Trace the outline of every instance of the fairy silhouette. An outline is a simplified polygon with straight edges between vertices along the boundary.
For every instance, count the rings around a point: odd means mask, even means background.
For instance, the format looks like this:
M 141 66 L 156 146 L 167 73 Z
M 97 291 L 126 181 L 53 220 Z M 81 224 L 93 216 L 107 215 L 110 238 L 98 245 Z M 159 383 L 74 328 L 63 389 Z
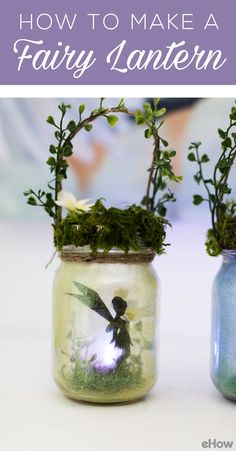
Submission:
M 109 310 L 96 291 L 78 282 L 73 281 L 73 285 L 81 292 L 79 294 L 73 293 L 66 293 L 75 298 L 94 311 L 109 322 L 108 326 L 106 328 L 106 332 L 112 332 L 112 338 L 111 343 L 114 343 L 115 347 L 120 348 L 123 352 L 119 359 L 118 364 L 125 359 L 130 355 L 130 351 L 131 341 L 127 327 L 127 321 L 122 318 L 127 308 L 127 302 L 119 296 L 115 296 L 112 300 L 112 304 L 116 314 L 114 318 Z

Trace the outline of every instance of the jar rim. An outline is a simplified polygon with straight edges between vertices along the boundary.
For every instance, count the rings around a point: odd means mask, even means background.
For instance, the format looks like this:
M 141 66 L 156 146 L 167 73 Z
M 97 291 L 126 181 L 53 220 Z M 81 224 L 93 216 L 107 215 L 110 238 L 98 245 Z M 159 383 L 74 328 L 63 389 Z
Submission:
M 65 245 L 67 246 L 63 246 L 62 251 L 64 253 L 75 253 L 81 254 L 86 253 L 84 254 L 90 253 L 92 252 L 91 247 L 90 245 L 80 246 L 77 247 L 73 245 Z M 128 252 L 129 255 L 135 254 L 133 255 L 142 254 L 155 253 L 152 248 L 143 247 L 138 250 L 132 249 L 131 248 Z M 106 255 L 120 255 L 127 254 L 125 251 L 119 248 L 114 247 L 108 251 Z M 99 249 L 98 248 L 97 253 L 101 255 L 105 253 L 103 249 Z
M 122 250 L 117 248 L 113 248 L 108 252 L 104 254 L 104 250 L 97 250 L 96 254 L 93 254 L 90 246 L 77 247 L 73 245 L 68 245 L 63 247 L 61 252 L 60 257 L 62 261 L 75 262 L 85 262 L 108 263 L 146 263 L 150 262 L 155 258 L 156 254 L 152 249 L 148 248 L 143 248 L 139 250 L 132 250 L 127 253 Z
M 222 251 L 222 255 L 226 257 L 231 257 L 229 256 L 233 257 L 236 257 L 236 250 L 232 249 L 223 249 Z

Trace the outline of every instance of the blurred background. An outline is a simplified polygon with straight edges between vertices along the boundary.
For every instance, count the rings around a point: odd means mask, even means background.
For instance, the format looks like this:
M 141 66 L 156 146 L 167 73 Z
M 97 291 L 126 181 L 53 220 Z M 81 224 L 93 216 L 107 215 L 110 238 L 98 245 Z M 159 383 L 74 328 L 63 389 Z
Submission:
M 78 107 L 81 102 L 86 104 L 88 113 L 98 106 L 100 99 L 28 99 L 0 99 L 0 219 L 5 220 L 48 220 L 41 209 L 29 208 L 22 194 L 28 187 L 36 189 L 46 187 L 49 175 L 45 161 L 47 160 L 49 144 L 54 142 L 54 128 L 45 122 L 48 115 L 59 117 L 57 106 L 62 100 L 72 105 L 67 121 L 78 116 Z M 105 198 L 107 205 L 115 205 L 121 207 L 141 200 L 145 191 L 148 175 L 147 170 L 151 162 L 152 150 L 152 142 L 143 137 L 144 127 L 135 125 L 133 120 L 120 115 L 117 127 L 109 127 L 104 119 L 98 120 L 91 133 L 83 132 L 74 141 L 74 156 L 70 160 L 70 172 L 65 189 L 73 192 L 77 198 L 90 198 L 94 200 L 100 197 Z M 191 141 L 203 141 L 202 151 L 210 156 L 212 162 L 205 166 L 207 178 L 211 172 L 212 167 L 220 151 L 220 141 L 216 129 L 226 127 L 230 109 L 234 102 L 230 99 L 162 99 L 161 104 L 167 107 L 166 121 L 162 129 L 162 134 L 169 142 L 171 148 L 177 150 L 177 156 L 174 163 L 176 172 L 184 177 L 183 183 L 172 187 L 176 192 L 179 201 L 173 206 L 168 214 L 179 218 L 204 214 L 204 206 L 196 209 L 192 204 L 192 194 L 200 191 L 193 181 L 193 175 L 197 167 L 187 160 L 188 147 Z M 145 99 L 125 99 L 129 109 L 141 108 Z M 119 103 L 119 99 L 106 99 L 105 104 L 112 107 Z

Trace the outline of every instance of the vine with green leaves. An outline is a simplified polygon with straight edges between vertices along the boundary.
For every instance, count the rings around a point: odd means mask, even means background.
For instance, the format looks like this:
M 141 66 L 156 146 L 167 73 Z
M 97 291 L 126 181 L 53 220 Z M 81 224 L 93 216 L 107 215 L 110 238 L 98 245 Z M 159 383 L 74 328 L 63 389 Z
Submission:
M 197 173 L 193 176 L 197 184 L 201 184 L 205 187 L 206 197 L 196 194 L 192 197 L 194 205 L 199 205 L 203 202 L 207 202 L 210 211 L 211 221 L 211 227 L 208 231 L 207 235 L 206 246 L 207 251 L 210 256 L 216 256 L 220 254 L 223 249 L 227 249 L 236 250 L 236 204 L 229 196 L 232 190 L 228 182 L 229 176 L 236 157 L 236 107 L 233 106 L 229 116 L 229 124 L 226 130 L 218 129 L 218 133 L 221 140 L 221 153 L 214 167 L 212 177 L 205 179 L 203 165 L 209 162 L 211 158 L 206 154 L 200 154 L 200 150 L 201 142 L 192 142 L 189 148 L 190 152 L 188 155 L 189 160 L 196 163 L 198 167 Z
M 157 98 L 153 100 L 153 106 L 149 103 L 144 103 L 144 111 L 137 110 L 135 114 L 137 125 L 144 125 L 147 127 L 144 132 L 144 136 L 148 139 L 153 138 L 153 154 L 151 166 L 148 170 L 149 174 L 146 192 L 141 202 L 140 203 L 153 213 L 158 213 L 160 216 L 165 217 L 167 212 L 166 204 L 169 202 L 175 202 L 176 200 L 174 193 L 168 186 L 169 182 L 180 182 L 183 177 L 175 175 L 172 164 L 172 160 L 176 155 L 176 151 L 172 150 L 168 150 L 169 143 L 159 135 L 159 131 L 165 121 L 159 119 L 166 114 L 166 108 L 158 108 L 158 106 L 160 99 Z M 163 192 L 162 196 L 157 199 L 157 196 L 161 190 Z M 164 150 L 162 150 L 161 145 L 163 146 Z
M 154 249 L 158 254 L 164 251 L 165 227 L 169 222 L 164 218 L 167 212 L 166 203 L 176 201 L 174 194 L 168 186 L 168 182 L 178 182 L 182 179 L 173 172 L 172 159 L 177 152 L 168 149 L 168 143 L 160 136 L 159 131 L 164 122 L 161 118 L 167 113 L 165 108 L 158 108 L 159 99 L 154 99 L 153 104 L 144 103 L 144 108 L 135 112 L 129 111 L 122 98 L 117 106 L 110 108 L 104 106 L 104 98 L 101 98 L 98 107 L 85 117 L 86 107 L 83 103 L 79 107 L 77 120 L 71 120 L 66 125 L 66 115 L 71 106 L 61 103 L 58 107 L 61 114 L 58 124 L 52 115 L 47 118 L 47 122 L 55 128 L 55 136 L 56 144 L 51 144 L 49 148 L 50 155 L 47 162 L 53 178 L 48 182 L 48 190 L 35 191 L 30 189 L 24 193 L 29 205 L 42 207 L 53 220 L 55 246 L 60 251 L 65 244 L 73 244 L 77 246 L 90 245 L 94 254 L 100 249 L 107 253 L 112 247 L 118 247 L 127 252 L 132 248 L 139 249 L 147 246 Z M 105 118 L 109 126 L 115 126 L 118 121 L 118 114 L 124 114 L 134 117 L 137 125 L 145 125 L 144 135 L 146 139 L 153 138 L 153 155 L 149 173 L 146 192 L 141 202 L 142 207 L 135 205 L 124 209 L 106 208 L 100 198 L 88 211 L 76 210 L 67 212 L 66 217 L 62 218 L 62 208 L 58 203 L 59 194 L 62 190 L 63 181 L 67 178 L 68 163 L 67 159 L 73 155 L 73 138 L 82 130 L 89 132 L 93 129 L 93 122 L 99 118 Z M 75 229 L 73 225 L 80 226 Z M 157 197 L 161 191 L 162 195 Z
M 68 162 L 65 160 L 73 154 L 73 146 L 72 139 L 83 129 L 88 132 L 92 131 L 94 121 L 100 117 L 105 117 L 109 125 L 114 126 L 119 119 L 113 113 L 128 113 L 128 110 L 125 106 L 123 99 L 120 102 L 115 108 L 104 108 L 103 103 L 105 99 L 101 98 L 99 107 L 91 112 L 89 116 L 83 119 L 83 115 L 86 108 L 84 104 L 79 105 L 78 117 L 77 121 L 72 120 L 65 126 L 65 118 L 67 112 L 72 106 L 61 103 L 58 107 L 61 113 L 61 117 L 58 125 L 52 115 L 47 118 L 47 122 L 55 128 L 55 138 L 57 142 L 56 144 L 51 144 L 49 148 L 49 153 L 52 155 L 48 158 L 47 163 L 50 167 L 50 171 L 54 176 L 47 185 L 51 192 L 47 192 L 40 190 L 36 193 L 34 190 L 30 189 L 23 194 L 27 197 L 28 204 L 35 206 L 43 207 L 46 212 L 54 221 L 54 225 L 56 225 L 60 222 L 62 215 L 62 208 L 55 203 L 58 199 L 58 195 L 62 188 L 62 183 L 67 177 Z

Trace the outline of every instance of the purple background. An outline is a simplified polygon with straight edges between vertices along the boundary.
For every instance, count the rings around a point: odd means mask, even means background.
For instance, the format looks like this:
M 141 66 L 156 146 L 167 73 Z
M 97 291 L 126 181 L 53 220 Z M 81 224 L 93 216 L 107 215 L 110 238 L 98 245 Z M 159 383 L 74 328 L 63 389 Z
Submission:
M 235 65 L 235 23 L 236 3 L 231 0 L 226 0 L 222 2 L 210 0 L 203 2 L 192 0 L 184 0 L 177 2 L 173 0 L 154 1 L 150 0 L 143 2 L 136 0 L 119 1 L 119 4 L 105 0 L 72 0 L 66 2 L 51 0 L 42 0 L 36 3 L 28 0 L 9 0 L 2 5 L 0 20 L 0 84 L 14 84 L 18 85 L 33 84 L 48 84 L 55 85 L 59 84 L 76 85 L 99 84 L 104 85 L 121 84 L 143 84 L 147 85 L 172 84 L 203 84 L 216 85 L 236 84 Z M 182 48 L 192 49 L 197 43 L 203 49 L 221 49 L 228 62 L 219 70 L 215 71 L 211 69 L 198 71 L 192 66 L 182 71 L 178 71 L 172 68 L 168 71 L 161 69 L 154 72 L 151 68 L 145 71 L 133 71 L 123 74 L 110 70 L 110 66 L 105 61 L 108 53 L 124 39 L 127 40 L 129 49 L 163 49 L 174 41 L 178 42 L 185 40 L 187 45 Z M 13 53 L 13 43 L 20 38 L 26 38 L 36 40 L 44 39 L 45 44 L 42 48 L 57 48 L 57 42 L 61 41 L 75 49 L 94 50 L 97 60 L 93 67 L 87 70 L 80 79 L 74 79 L 71 71 L 67 71 L 64 66 L 55 71 L 33 71 L 31 64 L 24 62 L 21 71 L 17 73 L 18 55 Z M 173 30 L 169 31 L 159 28 L 149 31 L 129 31 L 129 17 L 131 12 L 142 14 L 146 12 L 151 21 L 157 12 L 166 24 L 167 13 L 194 13 L 195 30 L 191 31 Z M 74 27 L 73 31 L 60 31 L 55 24 L 49 31 L 41 31 L 36 28 L 32 31 L 28 30 L 23 32 L 19 30 L 19 12 L 29 16 L 31 12 L 36 16 L 41 13 L 56 14 L 67 14 L 79 13 L 79 27 Z M 120 19 L 120 25 L 117 30 L 109 31 L 100 26 L 92 32 L 89 23 L 84 17 L 88 12 L 97 12 L 104 15 L 109 12 L 116 13 Z M 219 32 L 213 27 L 204 32 L 202 27 L 210 13 L 214 13 L 220 28 Z

